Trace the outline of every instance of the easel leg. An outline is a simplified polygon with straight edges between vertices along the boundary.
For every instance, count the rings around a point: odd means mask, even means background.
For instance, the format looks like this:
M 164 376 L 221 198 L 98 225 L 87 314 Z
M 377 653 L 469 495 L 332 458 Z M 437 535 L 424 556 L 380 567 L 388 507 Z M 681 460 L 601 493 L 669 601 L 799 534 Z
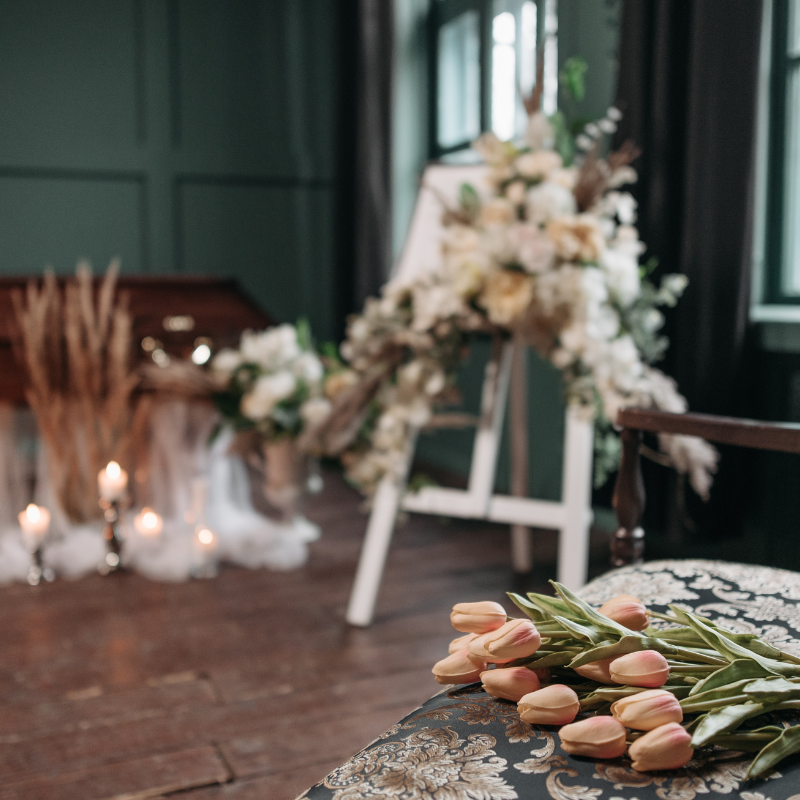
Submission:
M 388 478 L 384 478 L 379 485 L 374 498 L 373 505 L 350 598 L 346 616 L 347 622 L 352 625 L 365 627 L 371 624 L 387 555 L 394 529 L 402 491 L 406 487 Z
M 582 419 L 573 409 L 568 408 L 566 416 L 566 435 L 562 492 L 562 499 L 566 512 L 566 520 L 559 536 L 557 577 L 559 582 L 571 590 L 576 590 L 585 585 L 588 576 L 589 530 L 591 522 L 591 493 L 593 430 L 592 422 Z
M 511 466 L 511 493 L 517 497 L 528 497 L 528 464 L 527 385 L 527 354 L 526 345 L 522 336 L 518 334 L 514 336 L 510 383 L 510 400 L 509 407 Z M 522 525 L 511 525 L 511 549 L 513 570 L 518 573 L 529 573 L 533 566 L 532 539 L 531 529 Z

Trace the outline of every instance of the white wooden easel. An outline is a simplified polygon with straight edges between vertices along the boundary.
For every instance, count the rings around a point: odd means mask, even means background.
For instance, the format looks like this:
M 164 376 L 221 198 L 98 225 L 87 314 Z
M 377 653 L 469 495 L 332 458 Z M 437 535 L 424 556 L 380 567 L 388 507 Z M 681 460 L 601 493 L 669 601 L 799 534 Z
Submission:
M 509 389 L 515 344 L 508 341 L 496 350 L 486 369 L 467 490 L 426 486 L 416 493 L 406 493 L 408 471 L 412 461 L 418 430 L 410 435 L 405 456 L 405 468 L 399 478 L 385 477 L 377 488 L 346 616 L 349 624 L 367 627 L 371 622 L 397 515 L 401 509 L 415 512 L 474 519 L 483 519 L 512 525 L 512 560 L 516 571 L 528 572 L 532 561 L 530 527 L 557 530 L 559 536 L 557 578 L 568 588 L 578 589 L 585 583 L 588 563 L 588 538 L 592 517 L 590 501 L 591 487 L 593 425 L 568 407 L 566 413 L 561 502 L 493 494 L 500 442 Z M 477 188 L 483 186 L 487 168 L 482 166 L 456 167 L 436 165 L 426 169 L 409 237 L 396 274 L 400 278 L 437 268 L 439 256 L 441 197 L 456 199 L 459 185 L 467 181 Z

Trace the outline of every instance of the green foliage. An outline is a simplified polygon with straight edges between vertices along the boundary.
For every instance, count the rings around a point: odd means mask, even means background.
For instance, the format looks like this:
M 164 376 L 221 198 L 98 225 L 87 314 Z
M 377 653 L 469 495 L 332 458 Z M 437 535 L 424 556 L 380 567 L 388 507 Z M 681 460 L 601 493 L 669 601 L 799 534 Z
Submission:
M 567 59 L 559 73 L 559 83 L 561 87 L 569 97 L 576 102 L 582 102 L 585 96 L 585 76 L 588 69 L 588 65 L 585 59 L 580 56 L 573 56 Z
M 463 183 L 460 188 L 459 193 L 459 201 L 461 209 L 471 218 L 475 218 L 480 211 L 481 203 L 478 193 L 472 185 L 468 183 Z

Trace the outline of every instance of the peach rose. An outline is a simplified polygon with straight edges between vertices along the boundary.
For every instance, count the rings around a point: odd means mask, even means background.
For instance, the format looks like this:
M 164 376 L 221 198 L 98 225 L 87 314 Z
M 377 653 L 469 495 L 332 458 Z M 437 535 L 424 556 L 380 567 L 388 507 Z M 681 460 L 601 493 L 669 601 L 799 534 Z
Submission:
M 516 321 L 523 315 L 530 305 L 534 296 L 533 284 L 529 276 L 522 272 L 514 270 L 500 269 L 489 274 L 486 279 L 483 290 L 479 296 L 479 302 L 486 310 L 491 321 L 498 325 L 509 325 Z
M 566 215 L 555 218 L 548 223 L 546 229 L 548 236 L 553 240 L 558 256 L 567 261 L 578 261 L 588 263 L 597 262 L 605 249 L 605 237 L 598 221 L 593 215 L 587 214 Z

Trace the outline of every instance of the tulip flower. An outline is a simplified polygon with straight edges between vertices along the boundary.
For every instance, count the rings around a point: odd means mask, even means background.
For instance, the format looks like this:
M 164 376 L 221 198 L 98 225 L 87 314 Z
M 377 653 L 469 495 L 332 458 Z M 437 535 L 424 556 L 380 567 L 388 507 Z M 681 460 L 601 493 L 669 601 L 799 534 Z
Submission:
M 649 614 L 644 604 L 637 597 L 626 595 L 621 595 L 610 600 L 600 607 L 600 613 L 631 630 L 640 631 L 645 630 L 650 624 Z
M 465 649 L 448 656 L 435 664 L 432 670 L 436 681 L 441 684 L 456 684 L 471 683 L 480 679 L 480 675 L 486 668 L 486 663 L 472 657 L 466 649 Z
M 657 771 L 681 768 L 692 758 L 694 750 L 691 746 L 691 735 L 676 721 L 651 730 L 631 745 L 629 751 L 633 769 L 641 772 L 648 771 Z
M 451 642 L 448 648 L 448 652 L 452 654 L 468 648 L 469 643 L 477 637 L 477 634 L 468 634 L 463 636 L 462 636 L 455 639 Z
M 540 681 L 536 674 L 525 667 L 495 669 L 483 672 L 480 676 L 484 690 L 492 697 L 505 699 L 517 702 L 524 696 L 540 689 Z
M 466 633 L 483 634 L 494 630 L 502 626 L 507 620 L 506 612 L 499 603 L 488 601 L 472 603 L 459 603 L 454 606 L 450 617 L 452 626 L 457 630 Z
M 610 710 L 613 716 L 627 727 L 638 730 L 648 731 L 670 723 L 680 723 L 683 719 L 683 712 L 678 700 L 671 692 L 656 689 L 646 691 L 625 697 L 613 703 Z
M 518 702 L 518 710 L 522 720 L 532 724 L 547 724 L 562 725 L 573 721 L 580 709 L 580 703 L 577 694 L 568 686 L 560 684 L 553 684 L 523 696 Z
M 615 659 L 609 658 L 585 664 L 574 668 L 575 672 L 585 678 L 602 683 L 611 684 L 617 683 L 612 678 L 610 674 L 610 664 Z
M 609 670 L 612 679 L 615 683 L 652 688 L 660 687 L 666 682 L 669 676 L 669 666 L 663 655 L 654 650 L 645 650 L 628 654 L 614 659 L 610 665 Z
M 538 650 L 541 643 L 541 638 L 533 623 L 525 619 L 515 619 L 506 623 L 499 628 L 483 635 L 469 642 L 468 648 L 473 655 L 491 662 L 500 663 L 532 655 Z
M 627 746 L 625 726 L 613 717 L 605 716 L 595 716 L 563 726 L 559 732 L 562 748 L 569 754 L 594 758 L 618 758 L 624 754 Z

